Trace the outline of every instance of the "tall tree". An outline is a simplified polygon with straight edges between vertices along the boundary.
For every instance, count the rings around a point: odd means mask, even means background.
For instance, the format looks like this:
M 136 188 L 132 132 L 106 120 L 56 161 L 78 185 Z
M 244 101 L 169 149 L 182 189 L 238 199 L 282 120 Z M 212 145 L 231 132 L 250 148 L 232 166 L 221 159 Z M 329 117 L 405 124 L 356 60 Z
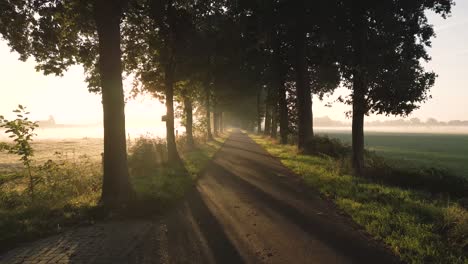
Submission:
M 430 45 L 434 32 L 426 16 L 426 11 L 431 10 L 445 17 L 450 12 L 453 1 L 449 0 L 407 1 L 402 0 L 394 1 L 387 0 L 378 3 L 369 1 L 342 1 L 340 5 L 340 22 L 336 25 L 345 31 L 340 33 L 345 38 L 340 40 L 343 46 L 344 56 L 340 63 L 345 81 L 345 85 L 351 89 L 351 96 L 343 101 L 353 106 L 352 118 L 353 164 L 356 174 L 363 175 L 364 171 L 364 116 L 370 113 L 392 115 L 407 115 L 419 107 L 419 103 L 428 99 L 428 92 L 435 80 L 435 74 L 424 69 L 421 64 L 422 60 L 430 60 L 426 50 Z
M 186 87 L 182 89 L 181 95 L 183 102 L 184 107 L 185 119 L 184 125 L 186 129 L 187 145 L 188 143 L 189 147 L 194 147 L 193 126 L 193 100 L 190 95 L 188 89 Z
M 120 42 L 121 38 L 120 31 L 120 26 L 123 9 L 126 1 L 99 0 L 95 2 L 94 11 L 94 16 L 97 28 L 99 47 L 99 60 L 98 65 L 101 82 L 101 88 L 104 119 L 104 169 L 102 195 L 102 201 L 104 205 L 117 206 L 129 200 L 132 194 L 127 163 L 126 143 L 124 101 L 124 97 L 122 79 L 122 68 Z
M 262 96 L 261 89 L 259 89 L 257 93 L 257 133 L 260 134 L 262 133 L 262 105 L 261 101 Z
M 193 6 L 188 2 L 172 0 L 146 0 L 137 2 L 132 5 L 132 15 L 129 19 L 126 44 L 129 53 L 127 67 L 129 71 L 135 72 L 138 80 L 142 84 L 141 88 L 152 93 L 157 97 L 164 95 L 166 107 L 166 136 L 168 156 L 168 162 L 177 164 L 181 162 L 176 145 L 175 132 L 174 98 L 178 93 L 175 88 L 177 83 L 191 78 L 193 74 L 190 69 L 193 69 L 194 62 L 199 58 L 196 54 L 198 45 L 198 39 Z M 136 45 L 135 40 L 140 40 Z
M 8 12 L 2 13 L 0 20 L 0 32 L 14 50 L 21 54 L 20 58 L 24 60 L 30 56 L 34 57 L 37 63 L 36 68 L 46 74 L 62 75 L 72 64 L 80 64 L 84 66 L 86 72 L 90 90 L 102 93 L 104 120 L 104 170 L 101 202 L 108 207 L 118 207 L 130 200 L 133 193 L 129 182 L 126 151 L 124 101 L 121 73 L 122 75 L 120 42 L 121 38 L 120 29 L 123 13 L 126 9 L 127 1 L 112 1 L 108 0 L 86 1 L 55 1 L 22 0 L 18 1 L 2 1 L 1 7 Z
M 299 0 L 297 7 L 297 15 L 294 44 L 295 54 L 295 59 L 296 85 L 298 116 L 298 147 L 300 151 L 308 152 L 308 144 L 313 140 L 312 117 L 312 99 L 311 90 L 309 84 L 309 77 L 307 61 L 307 47 L 306 8 L 305 0 Z
M 213 140 L 212 130 L 211 121 L 211 93 L 210 84 L 205 84 L 205 104 L 206 118 L 206 129 L 207 139 L 209 140 Z

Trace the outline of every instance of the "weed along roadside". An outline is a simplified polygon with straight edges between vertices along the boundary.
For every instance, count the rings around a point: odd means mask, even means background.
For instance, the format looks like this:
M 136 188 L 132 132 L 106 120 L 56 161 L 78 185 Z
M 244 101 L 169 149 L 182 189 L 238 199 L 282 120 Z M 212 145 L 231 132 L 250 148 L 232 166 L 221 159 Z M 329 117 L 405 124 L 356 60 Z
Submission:
M 54 155 L 53 150 L 54 142 L 46 142 L 51 148 L 50 153 L 39 153 L 51 157 L 45 162 L 35 162 L 33 155 L 31 159 L 31 171 L 36 180 L 34 187 L 34 201 L 30 200 L 29 180 L 27 176 L 23 177 L 24 171 L 16 167 L 3 168 L 0 172 L 0 252 L 3 252 L 22 243 L 32 241 L 61 232 L 70 228 L 115 220 L 124 220 L 130 218 L 153 217 L 164 213 L 182 198 L 193 184 L 198 174 L 213 156 L 227 138 L 227 134 L 221 134 L 212 141 L 207 141 L 200 137 L 196 137 L 194 146 L 188 146 L 185 142 L 185 137 L 177 137 L 178 149 L 183 160 L 183 166 L 171 166 L 166 163 L 166 158 L 165 142 L 160 139 L 145 137 L 138 138 L 130 142 L 129 155 L 130 180 L 136 195 L 136 202 L 124 212 L 118 214 L 108 215 L 99 205 L 102 182 L 102 165 L 100 161 L 84 155 L 71 159 L 62 153 Z M 78 139 L 74 147 L 79 148 L 83 146 Z M 57 146 L 62 143 L 56 142 Z
M 179 138 L 177 143 L 180 155 L 183 161 L 183 165 L 170 165 L 164 162 L 165 158 L 160 156 L 160 150 L 165 148 L 165 144 L 159 140 L 148 138 L 139 138 L 130 149 L 129 165 L 132 183 L 137 195 L 138 201 L 143 203 L 143 207 L 147 207 L 146 202 L 149 205 L 155 204 L 159 205 L 152 210 L 160 210 L 164 211 L 174 206 L 174 204 L 183 198 L 186 193 L 193 185 L 199 174 L 219 149 L 227 138 L 229 134 L 223 134 L 208 141 L 201 138 L 194 139 L 196 143 L 195 147 L 190 147 L 186 145 L 185 138 Z M 153 208 L 144 208 L 138 211 L 147 212 Z M 155 157 L 150 159 L 147 157 Z
M 340 161 L 325 155 L 306 155 L 298 154 L 296 146 L 278 144 L 275 140 L 253 135 L 249 135 L 253 140 L 262 146 L 272 155 L 276 157 L 288 168 L 296 174 L 301 176 L 305 184 L 318 191 L 325 197 L 332 200 L 338 207 L 375 238 L 383 241 L 404 261 L 410 263 L 467 263 L 468 231 L 468 210 L 456 201 L 466 199 L 466 194 L 448 200 L 446 195 L 436 195 L 428 190 L 406 186 L 401 188 L 396 184 L 388 184 L 377 179 L 356 177 L 352 175 Z

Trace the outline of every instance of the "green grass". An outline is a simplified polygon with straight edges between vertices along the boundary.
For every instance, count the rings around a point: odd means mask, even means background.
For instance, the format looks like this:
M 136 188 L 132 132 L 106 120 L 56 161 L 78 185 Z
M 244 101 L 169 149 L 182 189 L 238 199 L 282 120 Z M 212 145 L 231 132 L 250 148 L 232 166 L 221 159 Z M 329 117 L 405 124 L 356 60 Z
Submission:
M 97 216 L 97 202 L 99 198 L 102 176 L 100 164 L 87 158 L 83 157 L 72 162 L 64 160 L 57 161 L 53 163 L 49 162 L 47 168 L 34 167 L 33 172 L 35 178 L 41 180 L 35 187 L 34 201 L 32 202 L 26 190 L 27 180 L 23 175 L 23 171 L 14 171 L 5 179 L 0 186 L 0 248 L 4 250 L 12 247 L 20 242 L 29 241 L 33 239 L 61 231 L 64 227 L 92 223 Z
M 351 216 L 353 220 L 362 226 L 373 236 L 383 241 L 403 260 L 409 263 L 468 263 L 466 252 L 468 245 L 468 212 L 456 203 L 441 199 L 434 199 L 429 193 L 414 190 L 388 186 L 344 173 L 341 165 L 334 159 L 325 157 L 301 155 L 297 153 L 295 146 L 281 146 L 271 140 L 256 136 L 250 136 L 273 155 L 279 158 L 284 165 L 303 177 L 306 184 L 318 190 L 326 197 L 333 200 L 339 208 Z
M 434 167 L 447 170 L 459 176 L 468 178 L 468 135 L 406 133 L 396 133 L 368 132 L 365 139 L 366 146 L 369 150 L 374 151 L 379 155 L 382 156 L 392 165 L 404 168 Z M 331 133 L 319 132 L 319 134 L 325 134 L 332 138 L 337 138 L 346 143 L 351 144 L 351 133 Z
M 73 141 L 43 141 L 35 143 L 36 149 L 36 161 L 33 172 L 40 181 L 36 187 L 35 201 L 32 203 L 26 189 L 27 180 L 15 156 L 8 156 L 0 166 L 0 252 L 13 247 L 19 243 L 32 240 L 59 232 L 68 227 L 92 223 L 97 220 L 104 220 L 109 217 L 98 206 L 102 183 L 102 167 L 100 161 L 100 151 L 102 147 L 102 140 L 77 140 Z M 175 168 L 163 164 L 159 164 L 151 170 L 147 170 L 137 174 L 131 172 L 131 181 L 137 196 L 137 201 L 134 208 L 130 208 L 129 213 L 140 216 L 157 213 L 162 213 L 180 199 L 194 182 L 199 173 L 220 147 L 228 136 L 224 135 L 211 142 L 198 141 L 196 148 L 190 149 L 185 147 L 182 139 L 178 142 L 180 147 L 179 151 L 184 161 L 185 168 Z M 38 167 L 45 161 L 49 159 L 55 160 L 47 167 Z M 129 161 L 134 153 L 130 152 Z M 61 152 L 57 156 L 54 152 Z
M 201 141 L 193 148 L 188 148 L 180 147 L 179 151 L 184 163 L 182 167 L 176 167 L 164 165 L 157 166 L 156 170 L 143 169 L 146 173 L 135 175 L 131 178 L 133 186 L 140 200 L 147 201 L 151 203 L 156 202 L 162 211 L 171 206 L 182 198 L 187 191 L 193 184 L 200 172 L 207 164 L 223 143 L 227 137 L 227 134 L 219 137 L 216 137 L 214 141 Z

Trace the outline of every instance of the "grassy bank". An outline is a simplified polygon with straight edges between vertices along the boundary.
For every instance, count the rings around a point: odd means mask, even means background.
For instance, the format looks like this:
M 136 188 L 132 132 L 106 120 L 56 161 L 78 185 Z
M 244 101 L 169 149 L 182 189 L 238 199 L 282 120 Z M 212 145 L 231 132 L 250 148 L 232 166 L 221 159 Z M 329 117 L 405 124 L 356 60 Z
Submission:
M 468 135 L 446 134 L 414 133 L 404 133 L 366 132 L 366 148 L 377 153 L 379 155 L 384 157 L 390 165 L 405 169 L 418 169 L 422 167 L 436 167 L 457 175 L 468 179 L 468 139 Z M 346 143 L 351 144 L 351 132 L 344 132 L 340 133 L 329 131 L 319 131 L 318 134 L 327 135 L 331 138 L 336 138 Z
M 384 241 L 403 260 L 409 263 L 468 263 L 468 258 L 466 254 L 468 247 L 468 211 L 457 203 L 444 198 L 440 198 L 426 191 L 392 186 L 373 180 L 356 177 L 346 172 L 341 161 L 325 156 L 310 156 L 298 154 L 295 146 L 288 145 L 282 146 L 271 140 L 256 136 L 250 136 L 274 156 L 278 157 L 284 165 L 303 177 L 306 184 L 318 190 L 325 196 L 335 202 L 337 206 L 375 237 Z
M 43 151 L 39 151 L 40 157 L 49 157 L 50 161 L 41 161 L 33 166 L 33 173 L 37 181 L 35 188 L 34 202 L 26 190 L 28 182 L 20 166 L 12 166 L 13 162 L 9 161 L 8 166 L 0 167 L 0 252 L 13 247 L 19 243 L 29 241 L 59 232 L 68 227 L 90 224 L 97 220 L 102 220 L 108 218 L 98 206 L 102 181 L 102 167 L 100 161 L 94 157 L 62 153 L 55 155 L 52 147 L 48 155 Z M 150 213 L 162 213 L 182 197 L 193 183 L 196 176 L 220 147 L 227 136 L 223 136 L 208 142 L 198 139 L 195 148 L 189 148 L 185 143 L 183 138 L 179 138 L 179 151 L 184 162 L 184 166 L 175 168 L 166 164 L 164 155 L 165 147 L 164 142 L 158 139 L 142 138 L 130 142 L 129 163 L 132 184 L 136 193 L 137 200 L 133 208 L 129 208 L 130 214 L 137 215 L 146 215 Z M 142 148 L 157 152 L 159 156 L 137 156 L 146 152 Z M 76 148 L 82 152 L 86 152 L 82 142 L 77 141 Z M 90 151 L 95 153 L 96 143 Z M 69 148 L 74 149 L 71 143 Z

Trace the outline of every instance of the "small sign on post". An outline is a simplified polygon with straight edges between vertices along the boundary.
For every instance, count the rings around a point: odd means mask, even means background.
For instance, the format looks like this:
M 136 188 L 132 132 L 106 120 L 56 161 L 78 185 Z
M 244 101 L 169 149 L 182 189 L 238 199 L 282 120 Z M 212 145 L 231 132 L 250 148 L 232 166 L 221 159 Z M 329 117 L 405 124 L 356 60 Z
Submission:
M 161 119 L 162 122 L 166 122 L 167 120 L 167 115 L 163 115 Z

